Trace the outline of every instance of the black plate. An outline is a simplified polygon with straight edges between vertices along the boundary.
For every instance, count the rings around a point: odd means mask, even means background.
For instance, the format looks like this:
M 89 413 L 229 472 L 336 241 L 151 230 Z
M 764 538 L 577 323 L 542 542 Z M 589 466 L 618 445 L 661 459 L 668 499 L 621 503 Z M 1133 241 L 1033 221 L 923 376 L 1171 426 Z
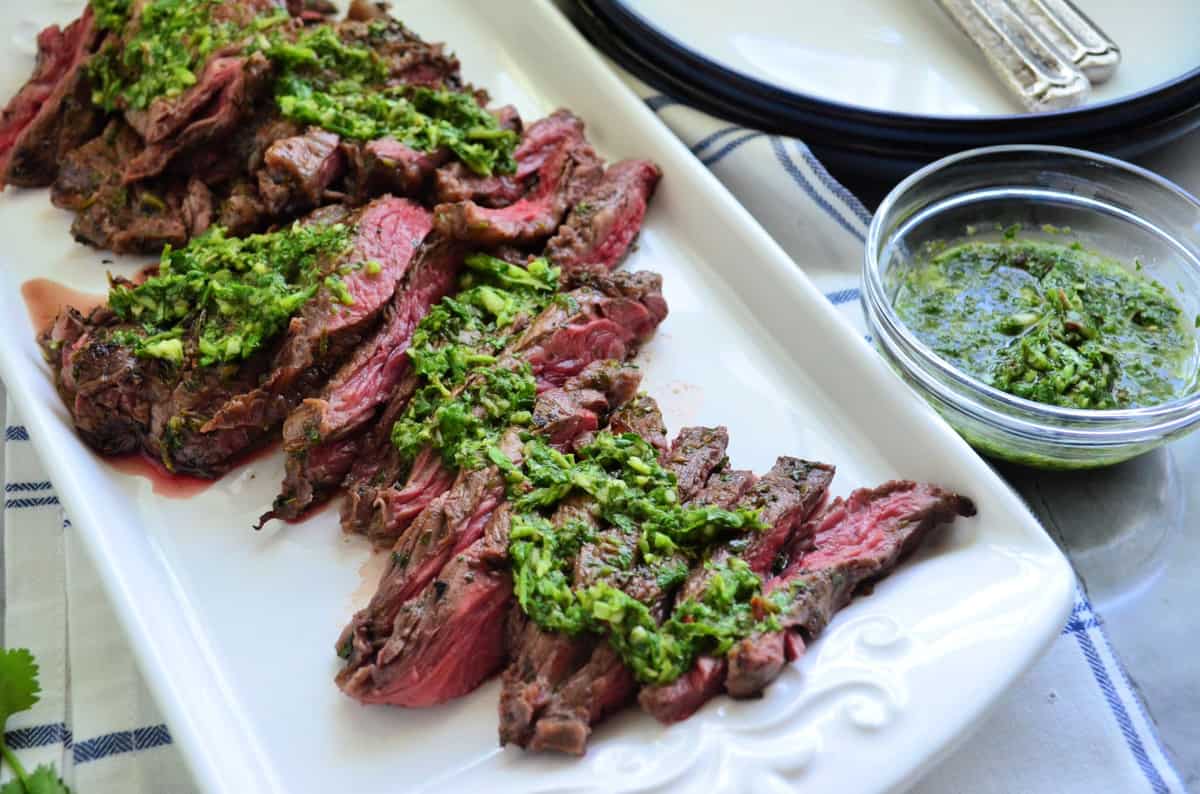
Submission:
M 865 200 L 877 197 L 892 184 L 923 165 L 963 149 L 1010 143 L 1045 143 L 1092 149 L 1126 159 L 1138 157 L 1200 127 L 1200 68 L 1141 93 L 1117 100 L 1051 113 L 972 117 L 933 117 L 869 110 L 792 92 L 723 67 L 652 26 L 617 0 L 577 0 L 571 15 L 584 34 L 624 68 L 658 90 L 706 112 L 738 124 L 803 139 L 836 175 L 848 177 Z

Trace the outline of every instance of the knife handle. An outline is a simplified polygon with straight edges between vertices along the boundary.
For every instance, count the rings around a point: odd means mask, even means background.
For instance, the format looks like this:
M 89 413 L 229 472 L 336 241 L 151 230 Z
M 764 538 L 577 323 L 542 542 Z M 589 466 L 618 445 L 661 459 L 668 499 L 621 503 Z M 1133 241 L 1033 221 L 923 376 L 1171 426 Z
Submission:
M 1054 46 L 1005 0 L 936 0 L 939 4 L 983 54 L 992 70 L 1027 109 L 1035 112 L 1068 108 L 1083 104 L 1090 95 L 1090 81 L 1079 68 L 1056 50 Z
M 1023 16 L 1064 55 L 1084 72 L 1093 85 L 1109 80 L 1122 59 L 1117 45 L 1070 0 L 1008 0 Z

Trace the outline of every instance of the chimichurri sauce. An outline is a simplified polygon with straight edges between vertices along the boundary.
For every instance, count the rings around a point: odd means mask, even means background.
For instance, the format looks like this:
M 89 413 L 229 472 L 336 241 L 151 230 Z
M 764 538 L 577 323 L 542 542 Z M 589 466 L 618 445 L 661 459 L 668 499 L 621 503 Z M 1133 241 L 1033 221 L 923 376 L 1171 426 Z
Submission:
M 1196 386 L 1194 325 L 1162 285 L 1076 243 L 1069 245 L 1010 239 L 997 242 L 968 242 L 940 251 L 903 273 L 893 305 L 902 321 L 928 346 L 955 367 L 1002 391 L 1041 403 L 1071 408 L 1110 409 L 1152 406 L 1192 392 Z

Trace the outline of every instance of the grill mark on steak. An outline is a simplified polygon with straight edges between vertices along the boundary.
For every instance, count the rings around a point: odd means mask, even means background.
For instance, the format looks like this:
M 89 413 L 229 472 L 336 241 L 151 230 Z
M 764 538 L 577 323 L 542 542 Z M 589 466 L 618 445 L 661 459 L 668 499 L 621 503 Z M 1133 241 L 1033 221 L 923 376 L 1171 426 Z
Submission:
M 285 480 L 271 510 L 260 519 L 260 525 L 273 517 L 293 520 L 339 485 L 350 470 L 358 450 L 367 445 L 362 430 L 376 414 L 379 406 L 389 401 L 412 370 L 407 351 L 417 324 L 439 300 L 451 291 L 465 255 L 464 249 L 448 240 L 426 241 L 416 262 L 385 312 L 383 322 L 371 338 L 362 344 L 322 389 L 321 397 L 305 399 L 286 419 L 283 428 L 284 449 L 287 454 Z M 412 394 L 411 385 L 404 394 Z
M 53 375 L 56 388 L 71 413 L 78 432 L 85 442 L 103 454 L 117 455 L 135 451 L 150 422 L 151 407 L 156 395 L 163 391 L 163 374 L 157 363 L 138 359 L 127 349 L 105 341 L 111 332 L 121 327 L 116 317 L 104 307 L 94 310 L 86 319 L 76 309 L 68 309 L 59 315 L 52 326 L 38 338 Z
M 372 49 L 388 66 L 389 82 L 462 92 L 466 87 L 461 78 L 459 60 L 447 52 L 444 44 L 426 42 L 393 17 L 386 16 L 368 21 L 350 18 L 335 25 L 340 38 L 348 44 L 358 44 Z M 486 94 L 476 91 L 477 99 L 486 100 Z
M 503 615 L 511 598 L 511 579 L 506 575 L 479 583 L 465 572 L 473 561 L 489 556 L 499 562 L 507 558 L 507 531 L 496 528 L 496 521 L 507 522 L 507 510 L 498 510 L 504 499 L 504 476 L 496 466 L 490 465 L 482 469 L 462 472 L 451 489 L 419 516 L 409 533 L 394 547 L 391 564 L 369 606 L 360 612 L 339 638 L 338 648 L 348 650 L 348 665 L 337 678 L 340 686 L 350 695 L 366 702 L 386 702 L 402 705 L 432 705 L 467 692 L 498 667 L 504 658 Z M 602 416 L 634 395 L 640 376 L 634 368 L 615 362 L 598 362 L 561 389 L 576 396 L 580 413 Z M 456 606 L 467 599 L 476 613 L 485 611 L 495 625 L 480 628 L 471 617 L 446 620 L 445 612 L 468 616 Z M 520 427 L 507 431 L 499 447 L 512 461 L 521 461 Z M 453 675 L 443 675 L 452 658 L 471 668 Z M 431 678 L 440 685 L 429 686 Z
M 649 201 L 662 175 L 658 165 L 646 160 L 625 160 L 610 166 L 600 181 L 575 204 L 565 222 L 546 246 L 545 256 L 566 274 L 588 271 L 608 272 L 615 268 L 629 252 L 641 228 Z
M 514 368 L 523 360 L 530 365 L 540 392 L 562 385 L 594 361 L 609 359 L 624 360 L 633 354 L 666 316 L 667 308 L 661 294 L 661 277 L 651 273 L 616 273 L 566 294 L 543 311 L 498 358 L 497 367 Z M 452 483 L 454 475 L 446 470 L 437 454 L 427 447 L 418 454 L 405 484 L 391 483 L 375 489 L 371 495 L 373 511 L 366 532 L 376 542 L 393 540 L 405 531 L 411 520 L 434 501 Z M 361 513 L 356 509 L 342 518 L 356 520 Z M 355 531 L 362 524 L 343 524 L 344 528 Z M 359 489 L 358 505 L 369 489 Z
M 517 181 L 529 179 L 534 183 L 520 200 L 502 208 L 485 208 L 471 200 L 440 204 L 434 208 L 436 228 L 446 236 L 489 246 L 508 243 L 527 244 L 538 242 L 551 236 L 558 227 L 568 209 L 576 204 L 602 177 L 603 162 L 585 138 L 583 122 L 566 110 L 561 110 L 531 126 L 514 156 L 518 158 Z
M 797 524 L 804 521 L 823 502 L 834 473 L 833 466 L 780 456 L 773 468 L 750 487 L 741 505 L 760 511 L 760 518 L 770 528 L 726 543 L 709 556 L 712 561 L 721 563 L 737 552 L 759 576 L 765 576 Z M 727 668 L 726 659 L 703 656 L 698 658 L 689 671 L 671 684 L 643 687 L 638 699 L 643 708 L 665 724 L 686 719 L 722 689 Z M 703 594 L 712 574 L 702 565 L 694 569 L 681 589 L 678 599 L 699 598 Z
M 58 171 L 59 163 L 66 153 L 89 139 L 101 125 L 101 115 L 92 107 L 90 83 L 87 74 L 87 63 L 103 35 L 96 27 L 93 12 L 89 4 L 79 18 L 63 29 L 53 24 L 39 32 L 37 60 L 33 74 L 6 106 L 0 118 L 0 191 L 7 184 L 25 187 L 42 187 L 52 183 Z
M 596 642 L 587 660 L 558 684 L 521 745 L 533 750 L 547 750 L 582 755 L 593 725 L 630 700 L 636 689 L 635 677 L 608 642 Z M 584 545 L 576 559 L 574 585 L 584 587 L 603 580 L 651 607 L 655 619 L 661 621 L 665 616 L 670 593 L 662 587 L 655 572 L 641 564 L 627 570 L 621 567 L 618 558 L 635 550 L 639 535 L 611 527 L 602 530 L 596 541 Z M 723 464 L 729 436 L 725 428 L 689 427 L 682 429 L 663 456 L 663 466 L 676 475 L 680 500 L 688 504 L 696 497 L 713 471 Z M 644 425 L 662 424 L 655 405 L 654 410 L 639 417 Z M 561 642 L 576 643 L 579 639 L 556 634 Z M 679 561 L 686 563 L 686 559 L 680 554 Z

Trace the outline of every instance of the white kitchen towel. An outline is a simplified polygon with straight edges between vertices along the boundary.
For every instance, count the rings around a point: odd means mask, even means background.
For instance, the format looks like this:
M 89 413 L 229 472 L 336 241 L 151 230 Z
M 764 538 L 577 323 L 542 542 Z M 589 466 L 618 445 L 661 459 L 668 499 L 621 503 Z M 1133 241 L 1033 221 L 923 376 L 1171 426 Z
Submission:
M 54 760 L 78 794 L 181 793 L 193 790 L 170 735 L 149 698 L 108 605 L 28 441 L 28 434 L 10 408 L 6 434 L 5 579 L 7 602 L 5 637 L 8 647 L 30 647 L 42 663 L 43 701 L 32 711 L 13 718 L 6 739 L 29 764 Z M 1172 794 L 1185 792 L 1085 595 L 1079 591 L 1071 619 L 1047 655 L 1004 698 L 975 735 L 915 786 L 923 794 L 1154 792 Z M 861 334 L 863 327 L 857 299 L 857 276 L 869 214 L 822 166 L 801 142 L 725 124 L 634 84 L 649 106 L 710 167 L 809 274 Z
M 12 717 L 6 727 L 6 743 L 17 752 L 27 769 L 52 761 L 76 794 L 187 794 L 196 790 L 169 733 L 138 672 L 129 647 L 91 563 L 60 506 L 56 494 L 29 441 L 28 433 L 9 405 L 5 441 L 4 557 L 6 601 L 4 636 L 6 648 L 26 647 L 34 653 L 40 667 L 41 701 L 31 710 Z M 3 780 L 11 779 L 11 770 L 4 766 Z

